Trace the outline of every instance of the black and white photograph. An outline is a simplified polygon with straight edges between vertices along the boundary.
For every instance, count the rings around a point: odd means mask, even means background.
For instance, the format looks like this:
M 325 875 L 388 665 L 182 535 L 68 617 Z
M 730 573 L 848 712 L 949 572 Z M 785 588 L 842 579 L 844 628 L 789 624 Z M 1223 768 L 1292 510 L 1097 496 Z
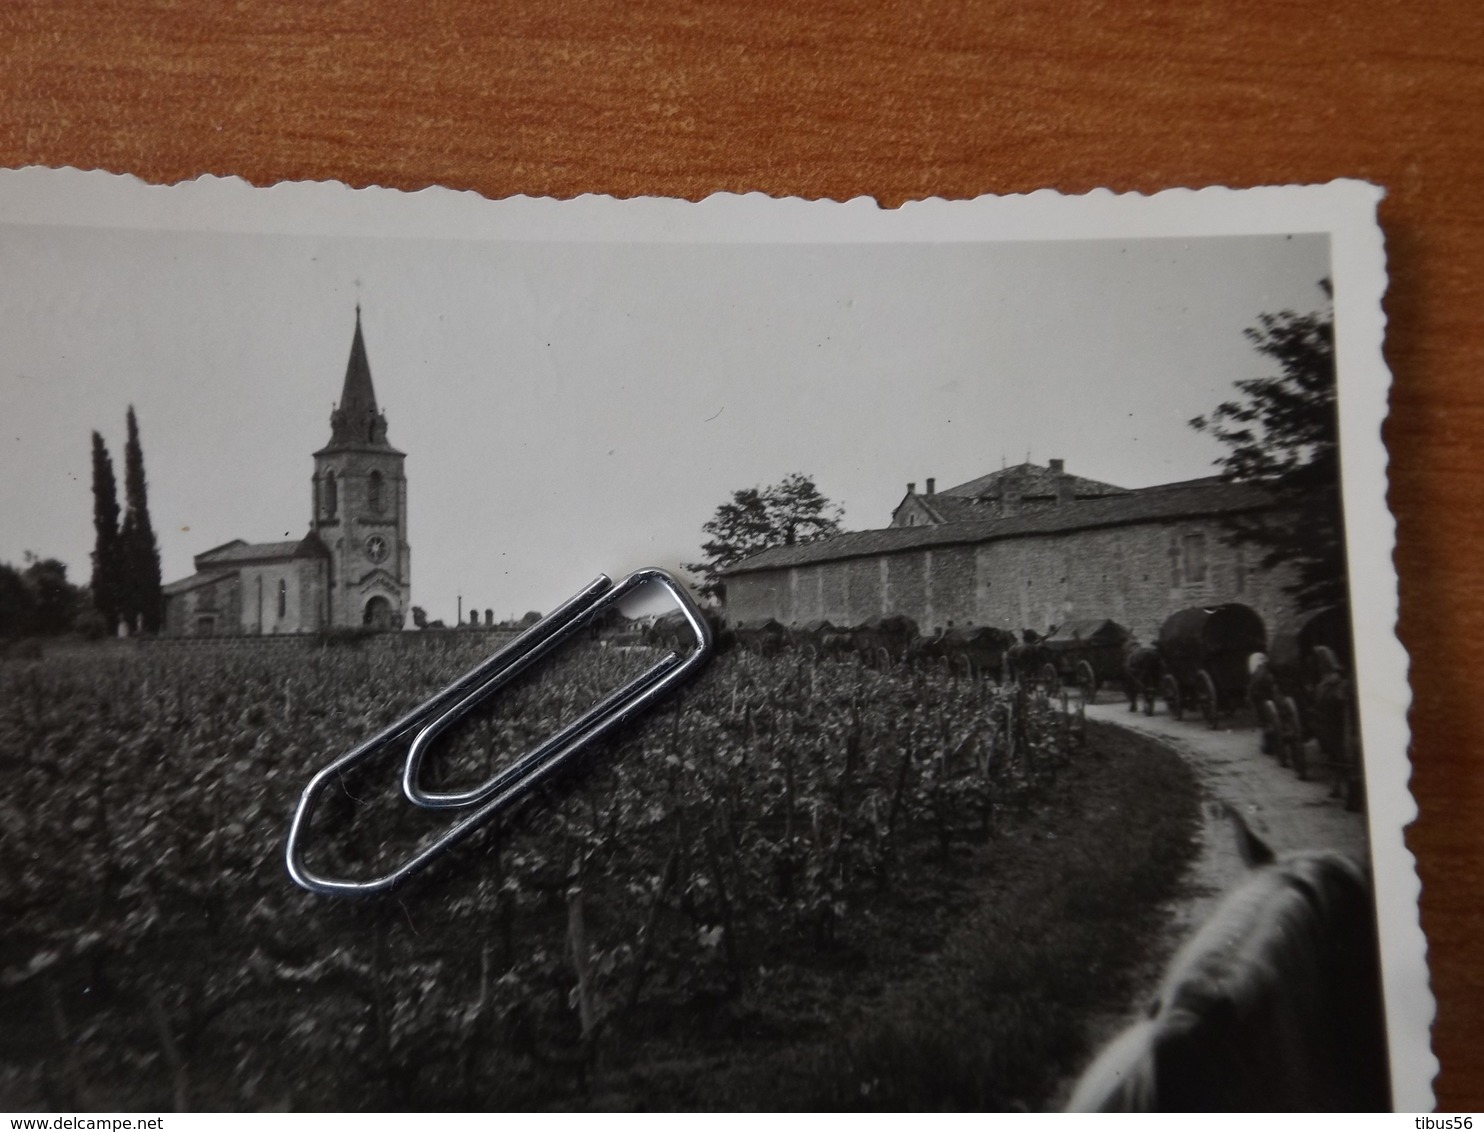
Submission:
M 102 174 L 34 169 L 0 174 L 0 1042 L 0 1109 L 19 1111 L 1375 1110 L 1431 1108 L 1430 994 L 1407 823 L 1406 657 L 1398 641 L 1385 465 L 1384 262 L 1370 185 L 935 201 L 885 211 L 869 201 L 516 199 L 210 180 L 162 188 Z

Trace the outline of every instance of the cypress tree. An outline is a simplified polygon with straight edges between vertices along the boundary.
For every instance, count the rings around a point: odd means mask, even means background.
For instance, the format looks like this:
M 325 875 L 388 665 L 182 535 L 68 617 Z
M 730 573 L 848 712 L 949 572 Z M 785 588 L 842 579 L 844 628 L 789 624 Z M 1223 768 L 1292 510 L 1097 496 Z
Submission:
M 127 413 L 126 476 L 126 496 L 127 508 L 120 534 L 124 582 L 124 596 L 120 607 L 129 622 L 149 633 L 158 632 L 161 625 L 163 606 L 160 557 L 148 510 L 146 480 L 136 417 L 131 404 Z
M 94 430 L 92 434 L 92 463 L 94 506 L 95 546 L 92 556 L 91 588 L 95 607 L 104 620 L 110 634 L 116 633 L 120 617 L 120 589 L 121 577 L 119 513 L 115 478 L 111 459 L 100 434 Z

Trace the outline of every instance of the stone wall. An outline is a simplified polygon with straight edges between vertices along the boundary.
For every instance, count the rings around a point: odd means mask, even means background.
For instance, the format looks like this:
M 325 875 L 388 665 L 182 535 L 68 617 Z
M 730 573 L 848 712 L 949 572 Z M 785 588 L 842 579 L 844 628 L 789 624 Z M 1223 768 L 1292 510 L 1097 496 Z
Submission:
M 973 545 L 940 547 L 740 574 L 727 579 L 727 619 L 741 626 L 774 618 L 789 626 L 823 618 L 841 626 L 858 624 L 873 616 L 898 613 L 914 618 L 924 634 L 949 625 L 985 625 L 1042 631 L 1070 620 L 1111 617 L 1144 639 L 1153 639 L 1164 619 L 1181 608 L 1235 601 L 1254 607 L 1271 632 L 1294 627 L 1296 610 L 1283 588 L 1288 572 L 1261 570 L 1257 552 L 1229 545 L 1220 524 L 1213 521 L 1145 522 L 1103 529 L 1002 539 Z
M 184 637 L 210 637 L 239 634 L 243 614 L 240 576 L 235 573 L 216 581 L 204 584 L 182 593 L 170 595 L 166 599 L 165 632 L 170 635 Z
M 252 635 L 275 635 L 314 632 L 325 626 L 326 612 L 324 601 L 326 568 L 328 563 L 321 559 L 295 559 L 286 561 L 244 566 L 241 571 L 243 597 L 239 632 Z

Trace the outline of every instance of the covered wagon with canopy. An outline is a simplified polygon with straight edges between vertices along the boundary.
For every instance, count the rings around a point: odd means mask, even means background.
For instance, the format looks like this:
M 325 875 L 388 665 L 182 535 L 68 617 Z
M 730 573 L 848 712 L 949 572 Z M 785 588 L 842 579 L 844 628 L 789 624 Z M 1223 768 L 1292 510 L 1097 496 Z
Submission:
M 1093 702 L 1100 686 L 1108 680 L 1122 677 L 1124 668 L 1124 651 L 1131 634 L 1124 626 L 1110 619 L 1087 619 L 1069 622 L 1056 628 L 1043 642 L 1061 684 L 1079 687 L 1087 703 Z
M 1266 651 L 1267 633 L 1261 617 L 1251 608 L 1238 602 L 1209 607 L 1197 607 L 1180 610 L 1166 619 L 1159 632 L 1157 646 L 1164 671 L 1159 687 L 1173 717 L 1179 720 L 1187 709 L 1196 708 L 1214 730 L 1222 717 L 1234 713 L 1247 699 L 1250 656 Z

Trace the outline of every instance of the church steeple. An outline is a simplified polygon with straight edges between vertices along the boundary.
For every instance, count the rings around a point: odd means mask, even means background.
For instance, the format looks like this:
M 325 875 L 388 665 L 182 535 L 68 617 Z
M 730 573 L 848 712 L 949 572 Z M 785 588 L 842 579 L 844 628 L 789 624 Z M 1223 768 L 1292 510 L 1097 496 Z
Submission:
M 360 306 L 357 302 L 354 335 L 339 403 L 331 415 L 332 434 L 328 448 L 347 446 L 387 448 L 385 415 L 378 411 L 360 320 Z
M 355 328 L 339 402 L 331 414 L 332 437 L 326 446 L 313 454 L 315 468 L 311 483 L 311 528 L 329 555 L 323 600 L 328 625 L 400 627 L 410 606 L 410 551 L 407 540 L 407 483 L 404 468 L 405 454 L 388 444 L 386 418 L 377 405 L 357 303 Z

